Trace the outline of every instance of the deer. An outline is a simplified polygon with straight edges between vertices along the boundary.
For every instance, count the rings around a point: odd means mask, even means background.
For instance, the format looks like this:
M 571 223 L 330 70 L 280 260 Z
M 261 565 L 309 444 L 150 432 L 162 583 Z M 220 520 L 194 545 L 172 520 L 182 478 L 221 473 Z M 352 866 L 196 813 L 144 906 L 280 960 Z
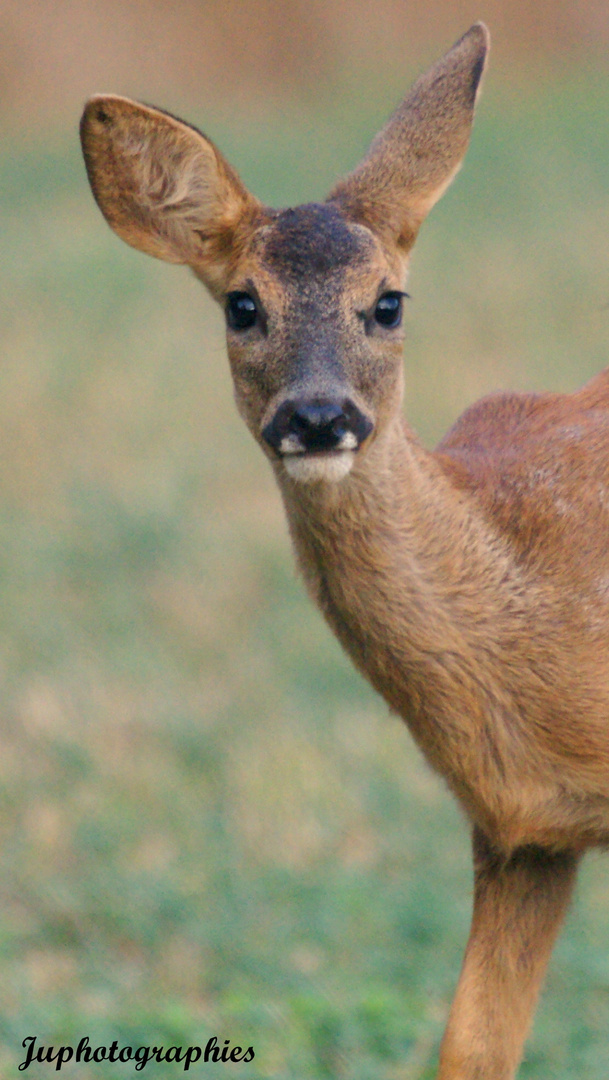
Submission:
M 126 243 L 157 258 L 190 267 L 225 311 L 228 354 L 238 411 L 271 463 L 284 504 L 293 548 L 308 591 L 354 664 L 407 726 L 430 765 L 439 772 L 464 809 L 472 831 L 474 890 L 471 929 L 439 1056 L 438 1080 L 508 1080 L 516 1075 L 548 961 L 570 900 L 581 857 L 588 848 L 609 844 L 609 369 L 574 393 L 497 392 L 468 407 L 433 451 L 424 448 L 402 415 L 404 291 L 410 253 L 423 220 L 458 172 L 467 148 L 490 38 L 484 23 L 476 23 L 415 85 L 374 140 L 358 167 L 334 186 L 326 200 L 275 211 L 254 198 L 210 138 L 168 112 L 115 95 L 96 95 L 87 102 L 81 124 L 82 145 L 92 192 L 109 225 Z

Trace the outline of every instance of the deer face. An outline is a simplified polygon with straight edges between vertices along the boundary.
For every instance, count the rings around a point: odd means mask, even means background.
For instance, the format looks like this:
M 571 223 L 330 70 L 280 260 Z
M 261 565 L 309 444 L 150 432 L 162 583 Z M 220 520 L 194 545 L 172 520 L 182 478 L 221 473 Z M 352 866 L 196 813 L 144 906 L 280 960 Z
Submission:
M 359 167 L 335 187 L 327 201 L 278 212 L 263 207 L 249 192 L 212 142 L 195 129 L 162 111 L 115 96 L 94 97 L 87 105 L 80 125 L 83 149 L 93 193 L 110 226 L 128 243 L 159 258 L 189 265 L 226 310 L 228 349 L 239 411 L 278 471 L 302 482 L 339 481 L 381 433 L 399 408 L 402 387 L 401 330 L 403 291 L 408 254 L 423 218 L 457 172 L 468 142 L 476 94 L 487 48 L 487 31 L 478 23 L 419 81 L 376 139 Z
M 341 479 L 398 407 L 401 397 L 402 346 L 403 260 L 389 258 L 371 229 L 348 221 L 336 206 L 310 204 L 278 213 L 254 233 L 249 250 L 239 262 L 228 283 L 225 304 L 228 350 L 238 408 L 253 434 L 277 467 L 283 467 L 293 479 L 304 481 Z

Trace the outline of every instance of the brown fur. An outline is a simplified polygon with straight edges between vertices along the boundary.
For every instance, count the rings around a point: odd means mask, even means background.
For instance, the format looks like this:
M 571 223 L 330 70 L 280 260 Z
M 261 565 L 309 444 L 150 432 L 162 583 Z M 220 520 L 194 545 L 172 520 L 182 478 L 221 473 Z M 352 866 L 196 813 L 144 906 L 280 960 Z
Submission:
M 353 174 L 337 185 L 326 203 L 277 212 L 259 206 L 214 146 L 198 132 L 163 112 L 115 97 L 93 98 L 82 119 L 83 145 L 94 195 L 111 226 L 129 243 L 161 258 L 189 264 L 221 302 L 233 291 L 248 292 L 256 301 L 259 321 L 247 332 L 228 330 L 228 348 L 238 408 L 272 463 L 284 500 L 295 551 L 309 590 L 356 665 L 403 718 L 432 765 L 444 776 L 474 825 L 475 895 L 471 935 L 441 1054 L 440 1080 L 507 1080 L 514 1075 L 549 954 L 569 899 L 579 856 L 589 847 L 609 842 L 609 374 L 603 373 L 575 395 L 495 395 L 469 408 L 433 453 L 424 451 L 402 417 L 402 337 L 374 317 L 378 297 L 403 288 L 409 248 L 425 215 L 453 177 L 467 147 L 476 92 L 489 40 L 479 23 L 417 83 Z M 301 455 L 311 474 L 290 472 L 287 459 L 264 440 L 265 425 L 293 399 L 350 401 L 374 425 L 337 480 L 330 470 L 332 453 Z

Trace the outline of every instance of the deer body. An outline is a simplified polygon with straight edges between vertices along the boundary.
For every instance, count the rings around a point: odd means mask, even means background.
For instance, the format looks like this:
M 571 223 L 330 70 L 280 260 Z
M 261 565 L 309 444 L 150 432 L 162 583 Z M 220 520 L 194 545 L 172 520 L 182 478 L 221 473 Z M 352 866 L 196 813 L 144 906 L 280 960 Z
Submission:
M 323 493 L 285 482 L 282 487 L 296 551 L 311 592 L 355 664 L 406 722 L 431 764 L 443 774 L 471 817 L 506 855 L 523 844 L 576 849 L 609 840 L 609 591 L 609 507 L 603 504 L 603 490 L 609 490 L 609 425 L 605 424 L 605 468 L 590 499 L 593 475 L 573 477 L 573 491 L 552 492 L 552 477 L 569 463 L 553 457 L 551 436 L 529 462 L 530 473 L 509 474 L 509 460 L 501 471 L 503 482 L 521 490 L 521 512 L 498 525 L 493 500 L 503 509 L 481 448 L 469 449 L 450 434 L 437 454 L 426 453 L 400 422 L 385 445 L 376 446 L 344 483 Z M 533 549 L 527 550 L 527 510 L 540 514 L 539 502 L 526 507 L 539 483 L 535 477 L 545 466 L 549 491 L 544 529 L 538 521 Z M 581 536 L 581 499 L 598 502 L 586 516 L 591 535 Z M 560 550 L 567 564 L 559 562 L 552 536 L 553 528 L 571 534 Z M 527 425 L 508 440 L 521 451 Z M 525 532 L 516 552 L 511 530 Z M 524 410 L 538 404 L 523 397 L 519 403 Z M 565 441 L 559 424 L 555 438 Z
M 406 723 L 431 764 L 444 776 L 473 823 L 475 881 L 472 930 L 441 1053 L 439 1080 L 509 1080 L 515 1073 L 546 964 L 570 896 L 579 857 L 588 846 L 609 843 L 609 374 L 600 375 L 575 395 L 494 395 L 467 410 L 433 453 L 422 448 L 402 417 L 401 306 L 409 253 L 423 219 L 457 172 L 469 139 L 474 103 L 488 45 L 487 30 L 479 23 L 414 86 L 355 171 L 335 187 L 327 202 L 274 212 L 253 198 L 208 138 L 166 113 L 114 96 L 92 98 L 82 118 L 83 147 L 94 195 L 111 226 L 130 244 L 155 256 L 189 265 L 226 309 L 229 356 L 239 411 L 272 464 L 284 502 L 296 555 L 311 594 L 356 665 Z

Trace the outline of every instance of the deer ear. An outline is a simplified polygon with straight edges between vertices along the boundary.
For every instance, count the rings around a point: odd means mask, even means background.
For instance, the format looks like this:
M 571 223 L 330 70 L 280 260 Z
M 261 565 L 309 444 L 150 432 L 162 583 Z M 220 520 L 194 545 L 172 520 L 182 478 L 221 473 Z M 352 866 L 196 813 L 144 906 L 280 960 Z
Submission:
M 328 199 L 339 204 L 348 217 L 369 227 L 405 252 L 412 246 L 421 223 L 458 171 L 468 145 L 477 94 L 490 40 L 487 27 L 477 22 L 455 45 L 450 51 L 416 82 L 409 94 L 374 140 L 367 154 L 355 171 L 337 184 Z
M 109 224 L 120 237 L 135 248 L 161 259 L 191 266 L 215 294 L 221 293 L 231 254 L 243 241 L 244 235 L 261 208 L 211 141 L 192 127 L 164 112 L 114 95 L 97 95 L 86 104 L 81 123 L 81 140 L 89 179 L 96 201 Z

